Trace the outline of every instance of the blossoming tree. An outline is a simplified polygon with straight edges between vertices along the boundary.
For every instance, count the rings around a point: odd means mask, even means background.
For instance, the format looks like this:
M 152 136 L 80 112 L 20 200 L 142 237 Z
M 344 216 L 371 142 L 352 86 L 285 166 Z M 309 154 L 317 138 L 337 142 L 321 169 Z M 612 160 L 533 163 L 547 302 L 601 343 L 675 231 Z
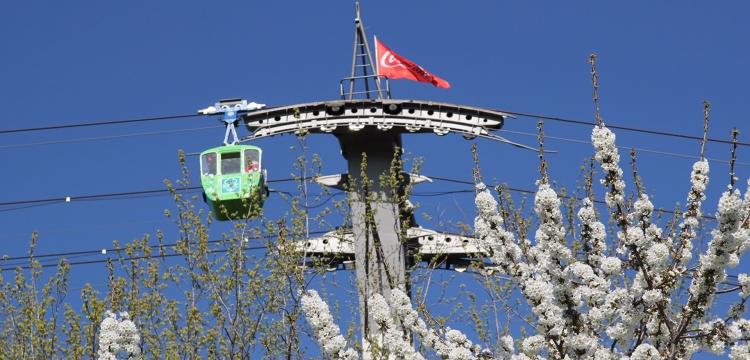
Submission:
M 658 225 L 654 219 L 654 206 L 640 184 L 636 186 L 635 201 L 629 204 L 615 135 L 601 120 L 598 101 L 598 78 L 593 54 L 591 60 L 597 125 L 593 128 L 591 136 L 596 161 L 602 169 L 606 208 L 599 217 L 592 192 L 579 201 L 576 229 L 566 229 L 560 197 L 550 184 L 543 157 L 533 209 L 539 223 L 532 240 L 520 237 L 508 227 L 491 190 L 479 180 L 476 186 L 476 216 L 473 230 L 490 253 L 491 262 L 520 292 L 533 316 L 530 326 L 533 332 L 513 339 L 509 332 L 487 348 L 473 344 L 462 332 L 448 328 L 431 329 L 413 308 L 409 296 L 400 289 L 393 289 L 390 300 L 376 294 L 370 301 L 380 334 L 380 339 L 365 339 L 379 344 L 379 354 L 388 358 L 422 359 L 425 355 L 415 350 L 415 341 L 442 359 L 639 359 L 689 359 L 700 350 L 727 355 L 732 359 L 750 359 L 750 321 L 742 318 L 750 291 L 750 276 L 741 273 L 735 286 L 727 284 L 727 269 L 735 267 L 750 245 L 750 192 L 740 193 L 733 178 L 719 200 L 715 226 L 705 252 L 696 255 L 693 247 L 702 214 L 701 209 L 709 177 L 709 164 L 703 155 L 704 136 L 700 159 L 693 164 L 686 206 L 679 225 L 671 229 Z M 307 290 L 302 301 L 312 304 L 303 308 L 325 353 L 332 358 L 353 358 L 327 308 L 315 291 Z M 716 296 L 723 293 L 738 293 L 735 303 L 721 316 L 715 305 Z M 608 217 L 615 225 L 614 236 L 608 237 L 605 225 Z M 566 235 L 570 230 L 577 232 L 578 248 Z M 709 107 L 706 102 L 705 111 L 707 128 Z M 365 358 L 378 356 L 364 353 Z

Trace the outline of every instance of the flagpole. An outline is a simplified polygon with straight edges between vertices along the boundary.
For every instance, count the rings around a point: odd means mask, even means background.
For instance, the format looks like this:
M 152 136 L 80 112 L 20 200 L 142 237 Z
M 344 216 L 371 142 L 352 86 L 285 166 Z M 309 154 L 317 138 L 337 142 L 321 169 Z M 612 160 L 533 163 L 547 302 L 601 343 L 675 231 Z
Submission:
M 375 61 L 376 59 L 375 66 L 376 75 L 380 76 L 379 75 L 379 59 L 377 41 L 377 35 L 372 36 L 374 37 L 375 51 L 374 50 L 375 56 Z
M 373 35 L 374 41 L 375 50 L 374 48 L 375 57 L 375 71 L 377 86 L 379 92 L 382 91 L 381 82 L 379 71 L 379 57 L 378 48 L 377 35 Z M 381 94 L 378 95 L 382 98 L 384 96 Z

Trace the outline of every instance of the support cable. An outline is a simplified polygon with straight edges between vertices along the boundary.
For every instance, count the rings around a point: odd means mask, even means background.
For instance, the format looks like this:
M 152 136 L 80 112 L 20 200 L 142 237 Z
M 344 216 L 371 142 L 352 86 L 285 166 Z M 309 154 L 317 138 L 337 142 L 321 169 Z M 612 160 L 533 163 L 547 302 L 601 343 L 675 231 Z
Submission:
M 58 197 L 42 199 L 22 200 L 0 202 L 0 206 L 17 206 L 9 209 L 0 209 L 0 212 L 19 210 L 37 206 L 66 202 L 72 202 L 75 200 L 110 200 L 131 198 L 152 195 L 162 195 L 172 193 L 167 189 L 155 189 L 148 190 L 98 194 L 92 195 L 83 195 L 67 197 Z M 463 193 L 474 193 L 473 187 L 471 190 L 467 189 L 427 192 L 415 192 L 411 195 L 419 197 L 429 197 Z M 435 180 L 467 185 L 475 185 L 472 181 L 451 178 L 425 175 L 428 177 Z M 508 186 L 503 188 L 509 191 L 524 194 L 536 194 L 535 190 L 526 189 Z M 322 206 L 333 198 L 344 193 L 334 193 L 320 203 L 306 207 L 308 209 L 314 209 Z M 269 180 L 268 183 L 298 181 L 299 179 L 291 178 Z M 177 189 L 177 191 L 189 192 L 201 189 L 200 185 L 191 187 Z M 658 207 L 655 211 L 676 215 L 675 211 Z M 271 189 L 270 192 L 291 195 L 288 191 Z M 702 219 L 715 220 L 715 217 L 708 215 L 703 215 Z M 598 204 L 605 204 L 600 200 L 593 201 Z M 565 199 L 574 198 L 566 195 Z M 576 197 L 575 200 L 583 200 Z M 494 188 L 499 185 L 493 185 Z
M 617 129 L 626 131 L 642 133 L 660 136 L 672 137 L 685 139 L 702 141 L 704 136 L 695 136 L 686 134 L 664 131 L 632 127 L 613 125 L 608 122 L 607 125 L 608 128 Z M 552 116 L 529 113 L 508 111 L 504 110 L 497 110 L 508 114 L 536 119 L 541 119 L 559 122 L 569 124 L 592 126 L 596 126 L 595 122 Z M 733 145 L 733 140 L 728 140 L 713 138 L 706 138 L 706 142 L 712 142 Z M 744 142 L 738 142 L 738 146 L 750 146 L 750 143 Z
M 101 126 L 121 124 L 137 123 L 181 119 L 195 117 L 201 117 L 205 115 L 201 114 L 194 114 L 171 115 L 167 116 L 158 116 L 138 118 L 118 120 L 89 122 L 55 125 L 39 127 L 21 128 L 0 130 L 0 134 L 4 134 L 42 131 L 63 129 L 76 128 Z
M 0 129 L 0 135 L 5 134 L 53 130 L 74 128 L 104 126 L 111 125 L 180 119 L 206 116 L 202 114 L 183 114 L 181 115 L 158 116 L 108 121 L 102 121 L 66 124 L 27 128 L 7 129 Z M 491 110 L 497 111 L 520 117 L 549 120 L 566 124 L 588 126 L 596 126 L 595 122 L 558 116 L 537 114 L 532 113 L 495 109 Z M 666 131 L 649 129 L 615 125 L 608 123 L 609 128 L 646 134 L 702 141 L 704 137 Z M 706 142 L 712 142 L 732 145 L 734 141 L 715 138 L 706 138 Z M 737 142 L 738 146 L 750 147 L 750 143 L 746 142 Z
M 64 258 L 75 256 L 82 256 L 105 255 L 111 253 L 117 253 L 126 249 L 122 248 L 104 248 L 105 249 L 71 251 L 67 252 L 61 252 L 42 254 L 30 256 L 29 255 L 0 258 L 0 263 L 11 261 L 23 260 L 28 261 L 35 259 L 57 258 L 57 261 L 53 263 L 41 264 L 46 267 L 56 266 L 58 261 Z M 29 264 L 3 264 L 1 272 L 13 270 L 19 265 L 24 269 L 28 269 Z M 174 243 L 158 244 L 153 244 L 147 245 L 153 249 L 174 247 L 178 244 L 175 242 Z M 248 240 L 272 239 L 276 237 L 275 235 L 267 235 L 245 238 Z M 206 244 L 214 244 L 228 241 L 228 239 L 220 239 L 216 240 L 208 240 Z M 82 262 L 87 264 L 91 263 L 106 262 L 107 258 L 102 260 L 88 261 Z M 310 234 L 317 235 L 323 234 L 329 231 L 311 231 Z M 149 257 L 154 258 L 163 257 L 163 255 L 149 255 Z M 264 249 L 267 247 L 256 247 L 259 249 Z M 177 256 L 183 254 L 177 254 L 169 256 Z M 147 258 L 144 256 L 137 259 Z M 126 258 L 125 260 L 137 258 Z M 257 249 L 253 248 L 246 248 L 249 249 Z
M 93 255 L 110 251 L 117 251 L 117 249 L 98 249 L 92 250 L 66 252 L 38 255 L 32 256 L 36 258 L 61 257 L 70 256 Z M 81 196 L 77 198 L 93 199 L 97 196 L 111 199 L 114 196 L 138 195 L 154 193 L 166 193 L 170 190 L 151 190 L 127 192 Z M 411 195 L 419 197 L 433 197 L 454 194 L 465 194 L 474 193 L 474 189 L 461 189 L 455 190 L 429 192 L 415 192 Z M 474 185 L 473 181 L 444 177 L 428 176 L 435 180 L 466 185 Z M 511 187 L 503 187 L 508 191 L 525 194 L 533 195 L 536 191 L 526 189 Z M 321 206 L 328 202 L 333 198 L 344 192 L 332 194 L 326 199 L 317 204 L 310 206 L 310 208 L 316 208 Z M 27 206 L 36 206 L 41 201 L 59 201 L 60 197 L 51 199 L 31 200 L 25 203 L 33 203 Z M 30 259 L 31 257 L 27 256 L 4 257 L 1 261 L 13 261 L 17 260 Z M 667 209 L 655 209 L 656 211 L 674 215 L 677 212 Z M 268 182 L 294 181 L 298 179 L 276 179 Z M 150 246 L 154 247 L 174 246 L 176 244 L 160 244 Z M 709 220 L 716 220 L 713 216 L 704 215 L 702 218 Z M 317 231 L 310 234 L 320 234 L 326 231 Z M 595 203 L 604 204 L 602 200 L 595 200 Z M 208 243 L 215 243 L 223 240 L 213 240 Z M 194 189 L 198 189 L 201 187 L 191 187 L 187 190 Z M 574 198 L 571 196 L 566 196 L 563 198 Z M 24 202 L 14 202 L 14 204 L 19 204 Z
M 127 261 L 147 259 L 167 258 L 170 257 L 183 256 L 186 254 L 178 253 L 174 253 L 170 254 L 136 256 L 122 258 L 122 260 Z M 69 262 L 67 264 L 72 267 L 73 266 L 95 264 L 105 263 L 111 260 L 113 261 L 120 260 L 119 258 L 114 258 L 108 257 L 104 259 Z M 5 272 L 15 270 L 19 268 L 23 270 L 33 269 L 33 267 L 30 263 L 25 265 L 18 265 L 11 267 L 3 267 L 0 272 Z M 223 253 L 233 250 L 234 249 L 216 249 L 207 251 L 208 254 Z M 49 262 L 51 263 L 40 264 L 39 267 L 44 268 L 55 267 L 59 265 L 58 262 Z M 268 247 L 262 246 L 258 246 L 254 247 L 248 247 L 242 250 L 256 250 L 265 249 Z M 63 259 L 61 257 L 58 261 Z
M 639 152 L 683 158 L 699 160 L 703 157 L 688 154 L 672 152 L 622 145 L 617 145 L 618 148 L 626 150 L 634 149 Z M 561 137 L 545 135 L 545 138 L 550 139 L 574 143 L 578 144 L 591 146 L 591 140 L 583 140 Z M 537 137 L 537 134 L 528 132 L 500 129 L 501 132 L 512 134 Z M 729 164 L 729 160 L 724 160 L 712 158 L 704 158 L 708 161 L 720 163 Z M 750 163 L 744 162 L 735 162 L 736 165 L 746 166 L 750 166 Z
M 19 200 L 0 202 L 0 206 L 27 205 L 66 202 L 71 202 L 81 200 L 104 200 L 112 198 L 126 198 L 131 196 L 135 197 L 140 195 L 157 194 L 164 194 L 172 192 L 168 189 L 153 189 L 147 190 L 121 192 L 116 192 L 86 195 L 55 197 L 39 199 Z M 202 186 L 193 186 L 189 187 L 176 188 L 175 191 L 182 192 L 188 192 L 202 189 Z M 300 179 L 290 178 L 282 178 L 280 179 L 268 180 L 268 183 L 272 183 L 296 181 Z M 271 190 L 271 192 L 280 192 L 275 190 Z

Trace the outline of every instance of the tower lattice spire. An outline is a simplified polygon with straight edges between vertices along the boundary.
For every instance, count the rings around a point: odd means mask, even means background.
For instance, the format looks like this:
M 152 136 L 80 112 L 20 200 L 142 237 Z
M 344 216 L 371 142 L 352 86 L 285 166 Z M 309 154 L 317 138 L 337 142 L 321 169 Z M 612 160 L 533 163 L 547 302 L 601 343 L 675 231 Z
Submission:
M 370 99 L 378 99 L 389 98 L 389 90 L 384 91 L 381 87 L 381 81 L 377 75 L 376 64 L 372 58 L 370 49 L 361 15 L 360 5 L 359 1 L 355 1 L 355 34 L 352 61 L 351 76 L 342 80 L 340 84 L 341 97 L 347 99 L 363 98 Z M 345 83 L 349 89 L 345 92 L 344 89 Z

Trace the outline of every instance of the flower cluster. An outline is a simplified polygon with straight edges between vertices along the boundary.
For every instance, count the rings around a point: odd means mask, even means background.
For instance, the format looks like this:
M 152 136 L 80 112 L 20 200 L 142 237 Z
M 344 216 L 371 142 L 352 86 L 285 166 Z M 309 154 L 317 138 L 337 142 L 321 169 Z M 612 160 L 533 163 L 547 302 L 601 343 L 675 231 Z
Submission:
M 604 266 L 605 261 L 607 264 L 607 269 L 605 273 L 615 274 L 619 272 L 619 263 L 615 264 L 612 259 L 605 259 L 606 239 L 606 233 L 605 226 L 599 220 L 593 205 L 593 199 L 585 198 L 581 207 L 578 212 L 578 218 L 580 222 L 581 234 L 582 242 L 586 248 L 587 258 L 586 260 L 589 265 L 595 267 Z
M 712 239 L 709 243 L 705 254 L 700 257 L 699 265 L 689 289 L 690 299 L 686 305 L 686 310 L 689 316 L 700 318 L 705 312 L 706 308 L 712 304 L 716 290 L 716 284 L 726 280 L 726 268 L 736 266 L 739 261 L 739 253 L 750 238 L 746 229 L 741 228 L 742 222 L 747 218 L 749 201 L 743 201 L 738 190 L 731 189 L 724 192 L 719 202 L 717 215 L 718 227 L 712 231 Z
M 498 210 L 498 203 L 484 183 L 481 183 L 476 186 L 478 191 L 475 201 L 477 207 L 478 213 L 475 219 L 475 233 L 483 243 L 484 247 L 489 249 L 493 263 L 501 268 L 506 274 L 515 274 L 517 271 L 517 265 L 521 258 L 521 249 L 516 243 L 514 234 L 506 230 L 503 225 L 504 222 Z
M 705 191 L 708 183 L 709 163 L 705 159 L 697 161 L 693 165 L 691 175 L 691 188 L 688 194 L 687 201 L 687 208 L 680 226 L 679 244 L 676 244 L 678 250 L 674 256 L 681 266 L 685 266 L 692 258 L 692 249 L 693 251 L 692 241 L 696 238 L 697 234 L 695 230 L 699 225 L 699 221 L 702 215 L 700 208 L 703 200 L 705 200 Z
M 534 201 L 534 209 L 540 221 L 539 226 L 535 234 L 535 245 L 530 252 L 529 266 L 522 273 L 520 279 L 520 288 L 530 301 L 533 312 L 537 315 L 539 324 L 547 337 L 557 339 L 558 343 L 565 342 L 564 338 L 572 338 L 578 335 L 581 322 L 578 304 L 592 296 L 590 292 L 583 291 L 579 292 L 568 286 L 558 286 L 568 282 L 571 276 L 583 275 L 583 267 L 591 268 L 582 263 L 576 263 L 565 237 L 566 232 L 560 209 L 561 202 L 557 194 L 547 182 L 540 182 Z
M 391 305 L 397 317 L 405 328 L 415 333 L 426 347 L 433 349 L 441 358 L 458 360 L 467 359 L 476 359 L 477 355 L 481 353 L 482 349 L 474 344 L 460 331 L 448 328 L 445 334 L 445 340 L 443 340 L 438 332 L 430 328 L 426 325 L 425 321 L 420 318 L 416 310 L 414 310 L 408 295 L 399 289 L 391 289 Z
M 738 280 L 740 287 L 740 296 L 744 298 L 750 296 L 750 277 L 746 274 L 739 274 L 738 276 Z
M 111 312 L 107 311 L 106 316 L 103 320 L 100 325 L 98 359 L 101 360 L 116 360 L 116 354 L 119 349 L 119 323 L 115 315 Z
M 662 357 L 659 352 L 655 347 L 650 344 L 641 344 L 636 348 L 630 358 L 630 360 L 662 360 Z
M 100 325 L 99 342 L 99 347 L 97 353 L 98 360 L 117 360 L 117 353 L 126 353 L 129 359 L 141 359 L 140 336 L 137 328 L 134 322 L 129 318 L 129 314 L 125 312 L 120 313 L 120 320 L 113 312 L 107 311 Z
M 593 129 L 591 138 L 595 151 L 595 158 L 600 164 L 605 173 L 605 176 L 601 183 L 609 188 L 605 198 L 607 205 L 611 208 L 624 203 L 624 195 L 625 183 L 622 178 L 623 172 L 619 165 L 620 158 L 618 149 L 615 143 L 616 135 L 604 126 L 597 126 Z
M 353 360 L 358 358 L 358 354 L 353 348 L 346 349 L 346 341 L 340 332 L 338 325 L 336 325 L 330 312 L 328 305 L 323 301 L 315 290 L 307 290 L 302 293 L 301 300 L 301 307 L 309 324 L 314 331 L 317 340 L 326 354 L 335 359 L 349 359 Z
M 381 335 L 380 344 L 388 353 L 400 359 L 418 360 L 422 360 L 425 358 L 416 351 L 409 340 L 405 339 L 403 330 L 393 322 L 393 318 L 390 307 L 384 297 L 380 294 L 373 294 L 368 301 L 370 312 L 376 324 Z
M 730 359 L 735 360 L 742 360 L 750 358 L 750 347 L 747 343 L 743 344 L 736 343 L 741 340 L 750 338 L 750 320 L 742 319 L 732 323 L 728 328 L 728 339 L 735 343 L 731 346 Z

